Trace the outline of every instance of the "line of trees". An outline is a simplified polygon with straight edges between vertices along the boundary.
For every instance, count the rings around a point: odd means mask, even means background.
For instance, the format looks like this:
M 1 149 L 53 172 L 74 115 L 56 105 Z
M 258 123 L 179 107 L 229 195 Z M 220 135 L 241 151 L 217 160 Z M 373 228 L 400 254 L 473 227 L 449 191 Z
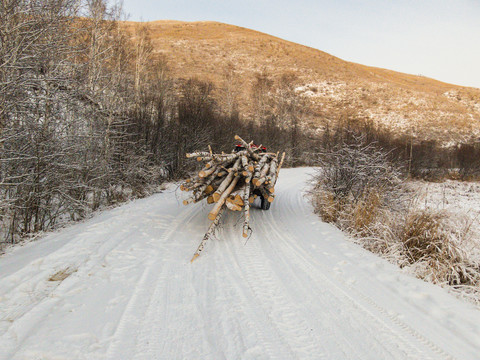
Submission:
M 119 7 L 110 5 L 104 0 L 3 0 L 0 4 L 0 235 L 0 241 L 16 242 L 22 236 L 53 228 L 66 221 L 77 220 L 101 206 L 123 201 L 128 197 L 144 196 L 166 179 L 174 179 L 184 176 L 189 170 L 184 154 L 213 144 L 216 151 L 231 151 L 226 148 L 236 133 L 248 139 L 254 134 L 257 141 L 279 149 L 291 143 L 291 132 L 277 120 L 270 120 L 268 129 L 263 122 L 242 121 L 233 97 L 226 111 L 214 98 L 214 85 L 194 79 L 182 80 L 171 78 L 164 59 L 155 55 L 146 29 L 138 25 L 133 37 L 122 30 L 117 22 L 123 14 Z
M 117 21 L 123 16 L 120 6 L 110 6 L 106 0 L 1 0 L 0 9 L 0 241 L 16 242 L 22 236 L 53 228 L 66 221 L 81 219 L 101 206 L 120 202 L 130 197 L 145 196 L 166 179 L 177 179 L 186 175 L 193 165 L 185 160 L 185 153 L 205 149 L 210 143 L 216 152 L 229 152 L 232 137 L 236 134 L 265 145 L 272 151 L 285 150 L 287 154 L 286 167 L 312 163 L 312 153 L 340 142 L 354 122 L 327 129 L 321 137 L 308 132 L 302 126 L 308 108 L 295 93 L 296 77 L 289 73 L 275 79 L 264 72 L 258 74 L 251 89 L 252 114 L 247 117 L 239 113 L 234 68 L 228 69 L 223 87 L 216 90 L 212 84 L 194 79 L 175 79 L 169 73 L 166 61 L 154 53 L 147 29 L 139 25 L 132 36 L 123 30 Z M 403 140 L 399 141 L 386 132 L 355 122 L 355 127 L 387 149 L 398 149 L 402 159 L 411 161 L 411 173 L 422 169 L 424 162 L 433 156 L 445 161 L 439 147 L 419 147 Z M 460 147 L 455 159 L 466 167 L 478 163 L 480 151 L 476 145 L 466 145 L 474 148 Z
M 419 178 L 427 180 L 441 180 L 447 178 L 451 178 L 463 180 L 474 180 L 480 178 L 480 140 L 475 140 L 446 147 L 434 141 L 420 141 L 412 136 L 398 136 L 390 130 L 374 124 L 370 120 L 348 118 L 343 121 L 339 121 L 332 127 L 326 127 L 321 136 L 319 148 L 325 150 L 330 150 L 340 146 L 357 144 L 356 138 L 362 137 L 365 143 L 371 143 L 389 153 L 389 157 L 402 167 L 405 174 L 413 178 Z

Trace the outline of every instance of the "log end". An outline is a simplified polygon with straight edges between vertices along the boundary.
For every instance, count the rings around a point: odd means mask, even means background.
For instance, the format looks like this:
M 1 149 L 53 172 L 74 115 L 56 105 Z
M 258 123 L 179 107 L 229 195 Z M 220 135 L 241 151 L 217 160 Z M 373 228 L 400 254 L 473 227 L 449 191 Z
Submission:
M 196 253 L 196 255 L 195 253 L 190 262 L 191 264 L 195 259 L 199 257 L 199 254 Z
M 213 198 L 214 202 L 218 202 L 221 196 L 219 193 L 215 192 L 213 195 Z
M 205 190 L 205 193 L 208 194 L 212 193 L 214 189 L 212 185 L 208 185 Z
M 246 238 L 248 237 L 248 234 L 244 232 L 242 235 L 245 239 Z
M 273 186 L 268 189 L 270 193 L 272 193 L 273 194 L 275 190 Z
M 269 201 L 267 202 L 271 202 L 270 203 L 274 201 L 274 197 L 273 196 L 269 196 L 267 200 Z
M 200 171 L 198 175 L 202 178 L 206 176 L 206 175 L 205 171 L 201 170 L 203 171 Z
M 217 216 L 217 213 L 210 212 L 208 216 L 209 220 L 214 221 Z
M 236 140 L 240 140 L 240 137 L 237 135 L 235 135 L 234 138 Z
M 188 205 L 189 203 L 189 201 L 187 200 L 183 200 L 183 205 Z
M 207 203 L 210 204 L 215 203 L 213 196 L 208 196 L 207 199 Z

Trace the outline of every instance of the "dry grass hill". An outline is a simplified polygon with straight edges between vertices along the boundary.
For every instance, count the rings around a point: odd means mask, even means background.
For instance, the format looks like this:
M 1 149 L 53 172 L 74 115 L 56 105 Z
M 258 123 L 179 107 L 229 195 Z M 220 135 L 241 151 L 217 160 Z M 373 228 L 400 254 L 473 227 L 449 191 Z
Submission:
M 303 119 L 305 125 L 314 128 L 321 127 L 327 122 L 334 122 L 341 118 L 371 119 L 377 124 L 382 124 L 400 134 L 414 134 L 420 140 L 438 140 L 445 145 L 480 138 L 480 89 L 456 86 L 431 79 L 363 65 L 345 61 L 321 51 L 241 27 L 215 22 L 154 21 L 142 23 L 148 30 L 155 52 L 164 56 L 174 76 L 184 78 L 192 77 L 213 82 L 219 90 L 228 88 L 233 89 L 243 113 L 252 114 L 251 100 L 251 89 L 258 75 L 263 74 L 275 81 L 287 74 L 294 84 L 296 93 L 303 98 L 308 109 Z M 124 22 L 124 26 L 134 34 L 138 23 Z

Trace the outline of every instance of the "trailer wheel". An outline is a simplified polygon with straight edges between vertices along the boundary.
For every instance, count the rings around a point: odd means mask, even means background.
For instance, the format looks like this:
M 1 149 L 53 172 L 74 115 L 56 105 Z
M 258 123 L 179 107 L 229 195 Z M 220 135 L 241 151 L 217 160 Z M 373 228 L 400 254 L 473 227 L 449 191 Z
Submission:
M 262 196 L 261 197 L 261 206 L 262 210 L 269 210 L 271 203 L 266 199 Z

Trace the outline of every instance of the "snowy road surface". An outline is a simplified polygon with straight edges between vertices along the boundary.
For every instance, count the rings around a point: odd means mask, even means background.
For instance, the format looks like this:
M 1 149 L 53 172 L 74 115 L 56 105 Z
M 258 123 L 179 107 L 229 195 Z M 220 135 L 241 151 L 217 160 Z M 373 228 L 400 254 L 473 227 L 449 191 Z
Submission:
M 229 213 L 215 240 L 209 242 L 201 256 L 194 263 L 188 263 L 209 224 L 207 217 L 209 207 L 203 204 L 183 206 L 173 188 L 157 195 L 130 203 L 11 251 L 0 258 L 0 359 L 146 359 L 480 359 L 480 311 L 454 298 L 444 290 L 403 274 L 397 268 L 344 239 L 341 232 L 319 220 L 299 190 L 308 176 L 308 169 L 284 169 L 281 174 L 277 188 L 277 197 L 269 211 L 253 210 L 252 217 L 253 234 L 247 243 L 241 236 L 241 214 Z

